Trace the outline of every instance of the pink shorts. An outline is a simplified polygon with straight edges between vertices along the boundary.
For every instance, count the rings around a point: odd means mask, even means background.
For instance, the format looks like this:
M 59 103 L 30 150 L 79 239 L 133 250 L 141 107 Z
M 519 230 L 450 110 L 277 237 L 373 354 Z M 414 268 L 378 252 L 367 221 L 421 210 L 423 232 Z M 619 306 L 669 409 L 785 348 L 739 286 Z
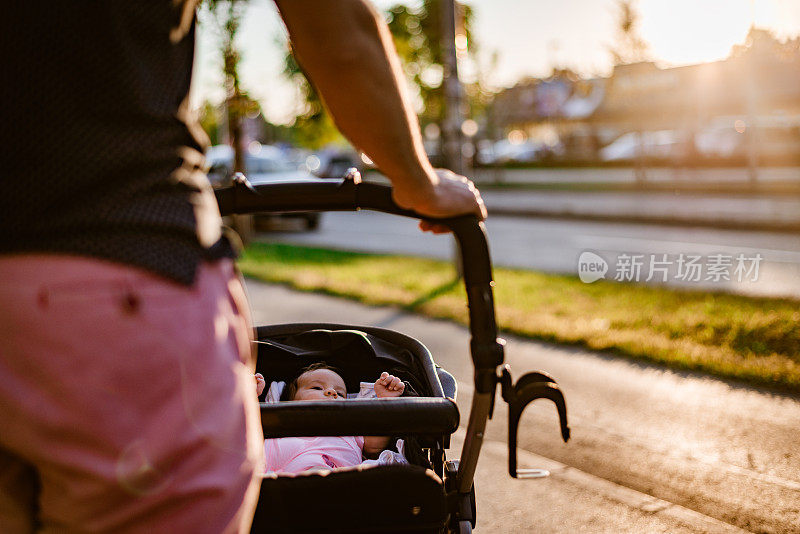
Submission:
M 263 469 L 263 442 L 254 387 L 249 318 L 244 291 L 229 259 L 201 266 L 193 287 L 185 287 L 141 270 L 94 259 L 52 255 L 0 256 L 0 531 L 5 532 L 135 532 L 248 532 L 258 492 L 258 475 Z

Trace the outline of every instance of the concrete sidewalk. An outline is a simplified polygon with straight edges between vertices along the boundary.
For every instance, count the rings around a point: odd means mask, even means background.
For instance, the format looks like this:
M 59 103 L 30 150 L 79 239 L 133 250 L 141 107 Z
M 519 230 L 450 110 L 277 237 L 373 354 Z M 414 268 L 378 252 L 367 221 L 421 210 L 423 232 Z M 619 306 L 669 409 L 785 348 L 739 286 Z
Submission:
M 624 534 L 659 532 L 680 533 L 756 531 L 760 532 L 796 532 L 800 517 L 796 501 L 800 484 L 800 444 L 796 438 L 796 421 L 800 420 L 800 399 L 690 373 L 670 371 L 654 365 L 631 362 L 600 353 L 509 337 L 505 354 L 516 379 L 525 371 L 543 369 L 556 377 L 567 398 L 572 439 L 567 445 L 560 441 L 553 405 L 533 405 L 526 410 L 520 431 L 519 466 L 550 468 L 551 478 L 521 481 L 508 478 L 506 448 L 507 412 L 499 398 L 493 419 L 487 424 L 476 480 L 479 532 L 610 532 Z M 474 371 L 468 353 L 470 330 L 451 322 L 418 316 L 390 307 L 367 306 L 322 295 L 298 292 L 248 279 L 247 284 L 255 324 L 332 321 L 349 324 L 378 326 L 402 332 L 424 342 L 439 363 L 459 381 L 458 402 L 462 415 L 469 410 Z M 459 431 L 452 444 L 457 447 L 464 434 Z M 457 458 L 457 449 L 447 456 Z
M 498 215 L 605 221 L 610 222 L 640 223 L 788 232 L 800 232 L 800 198 L 793 196 L 698 195 L 683 192 L 587 191 L 565 191 L 483 188 L 482 195 L 490 214 Z

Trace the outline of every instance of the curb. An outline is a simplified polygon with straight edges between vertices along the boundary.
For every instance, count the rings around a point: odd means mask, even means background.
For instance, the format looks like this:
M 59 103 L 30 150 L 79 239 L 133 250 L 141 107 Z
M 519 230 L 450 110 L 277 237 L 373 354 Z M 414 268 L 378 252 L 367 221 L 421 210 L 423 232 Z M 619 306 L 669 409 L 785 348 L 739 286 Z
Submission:
M 630 224 L 644 224 L 668 226 L 712 228 L 717 229 L 759 231 L 796 234 L 800 232 L 800 221 L 794 222 L 773 222 L 699 219 L 676 218 L 667 216 L 621 215 L 578 213 L 570 211 L 562 211 L 532 210 L 494 207 L 488 206 L 487 208 L 490 215 L 524 218 L 534 218 L 585 221 Z

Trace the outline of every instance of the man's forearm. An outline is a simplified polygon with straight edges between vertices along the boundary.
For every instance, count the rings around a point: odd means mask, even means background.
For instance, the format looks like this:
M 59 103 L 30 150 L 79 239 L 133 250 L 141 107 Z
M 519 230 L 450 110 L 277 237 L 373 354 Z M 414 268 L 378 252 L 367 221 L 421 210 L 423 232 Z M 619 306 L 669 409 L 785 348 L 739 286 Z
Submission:
M 424 194 L 437 179 L 425 155 L 417 120 L 408 97 L 402 73 L 387 26 L 370 5 L 361 0 L 275 0 L 289 31 L 295 55 L 324 101 L 339 128 L 359 149 L 363 150 L 392 181 L 395 188 Z

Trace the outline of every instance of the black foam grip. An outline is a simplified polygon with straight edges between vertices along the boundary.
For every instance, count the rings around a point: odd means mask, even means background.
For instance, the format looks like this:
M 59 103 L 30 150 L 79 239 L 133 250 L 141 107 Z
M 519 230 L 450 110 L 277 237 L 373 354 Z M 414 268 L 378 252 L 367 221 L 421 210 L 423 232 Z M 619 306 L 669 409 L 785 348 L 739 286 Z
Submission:
M 335 401 L 295 401 L 261 404 L 261 419 L 265 438 L 314 436 L 387 435 L 416 434 L 429 435 L 452 434 L 459 426 L 459 413 L 456 404 L 449 399 L 432 397 Z

